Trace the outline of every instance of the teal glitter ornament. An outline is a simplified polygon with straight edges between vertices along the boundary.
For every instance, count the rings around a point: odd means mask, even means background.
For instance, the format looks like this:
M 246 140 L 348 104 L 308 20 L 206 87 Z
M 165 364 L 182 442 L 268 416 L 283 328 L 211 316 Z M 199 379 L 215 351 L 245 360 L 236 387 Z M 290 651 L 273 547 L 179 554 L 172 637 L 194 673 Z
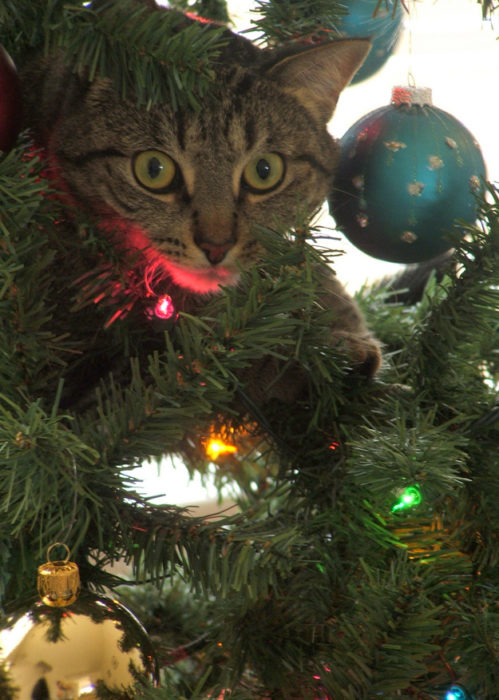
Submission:
M 403 28 L 403 8 L 400 1 L 384 0 L 380 4 L 379 0 L 350 0 L 345 4 L 349 13 L 342 17 L 338 24 L 337 28 L 342 36 L 351 37 L 370 37 L 372 41 L 372 48 L 364 63 L 350 82 L 354 84 L 369 78 L 381 69 L 388 59 L 393 53 L 401 36 Z
M 373 111 L 356 122 L 340 140 L 341 153 L 329 206 L 338 227 L 352 243 L 362 251 L 376 258 L 392 262 L 409 264 L 431 259 L 451 249 L 452 245 L 448 238 L 457 221 L 472 225 L 478 216 L 477 195 L 482 192 L 486 170 L 480 147 L 465 126 L 450 114 L 433 106 L 430 88 L 395 87 L 393 91 L 391 104 Z

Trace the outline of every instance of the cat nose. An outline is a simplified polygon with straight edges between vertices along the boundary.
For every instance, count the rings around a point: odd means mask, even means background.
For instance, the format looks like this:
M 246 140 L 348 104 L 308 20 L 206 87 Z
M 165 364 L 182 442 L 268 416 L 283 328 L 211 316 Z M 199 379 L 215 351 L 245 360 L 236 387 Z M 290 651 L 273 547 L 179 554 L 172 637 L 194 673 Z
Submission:
M 196 241 L 196 244 L 204 253 L 209 262 L 214 265 L 222 262 L 228 252 L 234 245 L 235 241 L 232 240 L 225 243 L 219 244 L 214 244 L 203 241 Z

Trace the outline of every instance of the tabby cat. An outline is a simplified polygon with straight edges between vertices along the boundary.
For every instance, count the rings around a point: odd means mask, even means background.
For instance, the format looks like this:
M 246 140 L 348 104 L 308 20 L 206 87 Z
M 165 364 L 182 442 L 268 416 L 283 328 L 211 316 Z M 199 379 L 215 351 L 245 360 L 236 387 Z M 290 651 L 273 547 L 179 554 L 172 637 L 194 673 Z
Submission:
M 174 111 L 167 103 L 147 110 L 130 96 L 123 100 L 108 80 L 99 78 L 89 82 L 55 60 L 38 61 L 23 71 L 26 123 L 57 169 L 67 191 L 78 204 L 97 214 L 105 230 L 128 249 L 138 250 L 151 269 L 160 270 L 175 285 L 196 296 L 216 293 L 220 285 L 237 285 L 240 267 L 257 266 L 263 252 L 251 228 L 276 222 L 292 227 L 298 210 L 315 212 L 331 191 L 339 146 L 326 130 L 341 91 L 347 85 L 370 49 L 367 39 L 347 39 L 310 46 L 291 46 L 273 50 L 256 48 L 250 41 L 226 30 L 227 43 L 215 65 L 217 98 L 206 102 L 199 112 L 184 107 Z M 324 276 L 325 302 L 336 311 L 336 321 L 331 330 L 331 343 L 344 345 L 353 362 L 370 376 L 379 369 L 380 345 L 369 331 L 358 308 L 332 273 L 322 270 L 317 273 Z

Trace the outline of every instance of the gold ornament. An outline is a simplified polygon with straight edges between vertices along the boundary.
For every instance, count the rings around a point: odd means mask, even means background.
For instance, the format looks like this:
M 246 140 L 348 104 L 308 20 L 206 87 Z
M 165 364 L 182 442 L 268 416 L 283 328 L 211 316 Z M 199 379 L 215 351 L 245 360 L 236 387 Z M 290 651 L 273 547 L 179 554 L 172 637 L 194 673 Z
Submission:
M 66 544 L 57 542 L 51 545 L 47 551 L 47 557 L 48 561 L 44 564 L 38 567 L 37 588 L 42 600 L 46 605 L 56 607 L 63 607 L 68 606 L 75 602 L 80 592 L 80 579 L 78 566 L 73 562 L 69 562 L 70 551 Z M 61 546 L 65 548 L 67 553 L 66 559 L 53 561 L 50 560 L 50 553 L 55 546 Z
M 12 696 L 0 700 L 31 700 L 40 698 L 54 700 L 97 700 L 104 697 L 108 700 L 131 700 L 135 697 L 133 686 L 137 678 L 147 678 L 157 685 L 158 669 L 151 642 L 140 622 L 120 602 L 84 591 L 70 608 L 48 607 L 38 600 L 8 617 L 0 634 L 0 661 L 12 687 L 17 689 Z

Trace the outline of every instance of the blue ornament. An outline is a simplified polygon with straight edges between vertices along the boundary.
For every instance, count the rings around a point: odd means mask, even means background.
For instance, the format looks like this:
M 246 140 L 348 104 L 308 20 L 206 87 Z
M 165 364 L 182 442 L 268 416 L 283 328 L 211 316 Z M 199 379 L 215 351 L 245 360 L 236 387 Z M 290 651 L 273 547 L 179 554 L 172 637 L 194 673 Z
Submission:
M 338 227 L 353 244 L 370 256 L 392 262 L 415 263 L 430 259 L 450 249 L 452 245 L 447 237 L 457 221 L 472 224 L 476 221 L 478 210 L 476 195 L 482 191 L 486 170 L 480 148 L 471 134 L 457 118 L 431 105 L 431 91 L 427 88 L 394 88 L 390 105 L 374 110 L 356 122 L 340 140 L 341 154 L 329 206 Z
M 382 67 L 393 52 L 398 42 L 402 32 L 403 9 L 400 0 L 396 3 L 392 0 L 381 1 L 377 0 L 350 0 L 346 5 L 348 12 L 338 23 L 337 28 L 343 36 L 352 37 L 372 37 L 372 48 L 364 63 L 352 79 L 351 84 L 360 82 L 370 77 Z

